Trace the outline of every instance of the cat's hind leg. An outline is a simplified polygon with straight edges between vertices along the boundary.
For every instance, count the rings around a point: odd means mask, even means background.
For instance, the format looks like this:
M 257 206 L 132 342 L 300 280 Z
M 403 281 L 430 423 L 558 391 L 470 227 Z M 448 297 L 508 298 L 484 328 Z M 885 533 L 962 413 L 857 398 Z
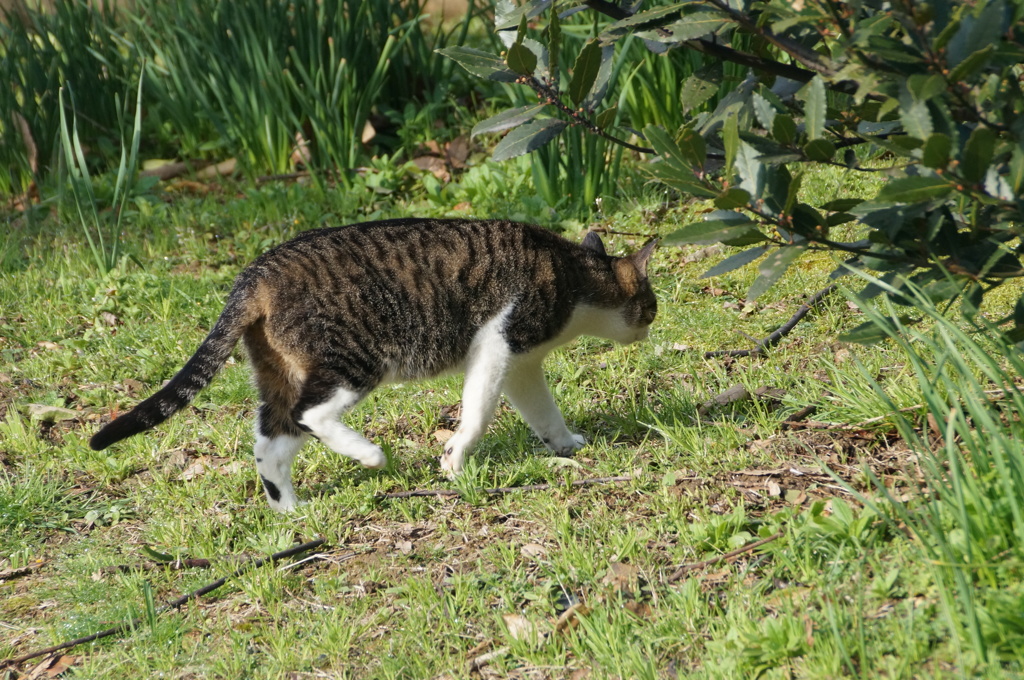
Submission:
M 484 325 L 473 340 L 467 359 L 463 391 L 461 422 L 454 435 L 447 440 L 439 466 L 450 478 L 461 472 L 466 456 L 485 433 L 494 416 L 500 398 L 502 386 L 511 356 L 511 351 L 500 330 L 506 315 L 502 313 Z
M 294 422 L 291 411 L 298 397 L 303 377 L 270 342 L 266 334 L 264 323 L 261 319 L 249 327 L 244 336 L 262 402 L 257 415 L 254 455 L 265 493 L 271 508 L 283 512 L 291 511 L 299 505 L 292 483 L 291 472 L 295 456 L 308 437 Z
M 370 391 L 357 391 L 331 380 L 329 376 L 322 374 L 306 383 L 298 403 L 293 412 L 298 426 L 318 439 L 333 451 L 353 459 L 369 468 L 381 468 L 386 465 L 387 459 L 381 448 L 342 423 L 339 417 L 356 405 Z
M 542 364 L 543 356 L 526 355 L 517 358 L 510 367 L 503 386 L 505 394 L 527 423 L 548 449 L 561 456 L 568 456 L 575 450 L 580 448 L 587 442 L 583 436 L 573 433 L 567 428 L 562 414 L 554 401 L 543 374 Z
M 299 434 L 275 432 L 272 425 L 273 419 L 266 416 L 266 405 L 263 406 L 257 423 L 254 453 L 257 467 L 267 499 L 272 509 L 282 512 L 288 512 L 300 505 L 292 484 L 291 471 L 295 456 L 308 437 L 303 432 Z

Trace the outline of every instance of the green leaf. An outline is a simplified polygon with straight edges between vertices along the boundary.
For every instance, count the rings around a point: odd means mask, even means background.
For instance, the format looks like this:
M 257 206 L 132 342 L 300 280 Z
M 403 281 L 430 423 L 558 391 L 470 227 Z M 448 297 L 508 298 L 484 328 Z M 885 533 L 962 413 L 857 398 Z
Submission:
M 793 230 L 797 233 L 805 236 L 810 239 L 812 237 L 827 237 L 828 222 L 812 207 L 803 203 L 798 203 L 793 207 L 792 212 L 793 218 L 792 222 Z
M 506 2 L 497 2 L 495 9 L 495 29 L 501 31 L 518 26 L 525 20 L 531 19 L 541 14 L 552 4 L 553 0 L 529 0 L 521 6 L 517 6 L 510 0 Z
M 822 162 L 831 161 L 835 153 L 836 149 L 835 145 L 830 141 L 825 139 L 813 139 L 803 146 L 803 151 L 807 158 L 813 161 Z
M 949 155 L 952 143 L 948 135 L 940 133 L 934 133 L 928 137 L 923 148 L 922 155 L 922 164 L 926 167 L 937 169 L 945 168 L 949 161 Z
M 564 121 L 553 119 L 545 119 L 541 120 L 533 120 L 518 127 L 503 138 L 495 148 L 492 156 L 495 161 L 502 161 L 528 153 L 546 144 L 560 133 L 568 125 Z
M 949 300 L 959 295 L 963 289 L 964 285 L 960 282 L 946 278 L 942 278 L 931 282 L 921 288 L 921 292 L 925 294 L 932 302 L 939 303 Z
M 946 90 L 946 81 L 942 76 L 938 75 L 913 74 L 906 80 L 907 88 L 911 94 L 914 100 L 924 102 L 928 101 L 943 94 Z
M 601 45 L 595 40 L 587 43 L 578 55 L 574 65 L 571 79 L 568 88 L 569 97 L 577 107 L 590 91 L 596 81 L 602 62 L 602 52 Z
M 683 113 L 687 113 L 705 103 L 717 93 L 722 82 L 723 74 L 721 63 L 716 61 L 698 70 L 684 80 L 680 95 L 680 103 Z
M 766 245 L 748 249 L 735 254 L 727 258 L 718 264 L 714 266 L 701 275 L 700 278 L 709 278 L 733 271 L 742 267 L 752 262 L 766 253 L 770 246 Z
M 812 140 L 821 138 L 824 129 L 826 113 L 826 92 L 825 83 L 820 75 L 815 75 L 802 92 L 805 98 L 805 125 L 808 138 Z
M 687 162 L 687 158 L 682 152 L 675 140 L 662 126 L 650 125 L 644 128 L 643 133 L 646 140 L 647 140 L 662 159 L 683 168 L 692 170 L 692 166 Z
M 537 57 L 537 65 L 533 73 L 534 77 L 541 79 L 546 78 L 550 78 L 549 55 L 547 47 L 539 41 L 532 38 L 526 38 L 522 41 L 522 45 L 530 50 Z
M 1024 147 L 1019 145 L 1014 148 L 1009 164 L 1010 172 L 1007 180 L 1015 193 L 1020 193 L 1024 185 Z
M 710 198 L 715 197 L 718 193 L 705 185 L 690 169 L 676 166 L 663 160 L 663 162 L 651 164 L 646 171 L 655 179 L 666 185 L 683 193 L 699 197 Z
M 745 229 L 739 228 L 733 228 L 723 229 L 720 234 L 714 234 L 710 236 L 708 242 L 719 242 L 725 245 L 735 247 L 741 247 L 765 242 L 769 238 L 759 229 L 754 227 L 750 227 Z
M 515 43 L 518 44 L 522 43 L 527 36 L 527 32 L 529 27 L 527 18 L 524 13 L 521 17 L 518 25 Z
M 768 255 L 758 268 L 759 275 L 753 283 L 747 293 L 747 300 L 754 300 L 766 291 L 779 280 L 792 263 L 808 249 L 805 243 L 796 243 L 783 246 Z
M 736 187 L 730 187 L 714 199 L 715 207 L 722 209 L 730 209 L 748 206 L 751 196 L 746 190 Z
M 884 202 L 911 203 L 927 201 L 948 195 L 954 189 L 949 182 L 939 177 L 914 176 L 892 180 L 882 187 L 875 201 Z
M 752 100 L 755 114 L 761 126 L 767 130 L 772 130 L 774 120 L 777 114 L 777 112 L 771 102 L 761 95 L 755 92 L 752 96 Z
M 772 127 L 771 132 L 775 140 L 784 145 L 790 145 L 795 141 L 797 133 L 797 127 L 795 122 L 792 117 L 786 114 L 780 114 L 775 116 Z
M 501 82 L 515 82 L 517 77 L 515 73 L 507 68 L 505 62 L 492 54 L 471 48 L 461 47 L 452 47 L 435 51 L 444 56 L 457 62 L 470 73 L 478 77 Z
M 506 57 L 506 63 L 513 72 L 526 76 L 532 76 L 537 66 L 537 56 L 527 47 L 521 43 L 517 42 L 509 46 Z
M 990 195 L 1005 201 L 1013 201 L 1016 196 L 1005 176 L 1001 175 L 995 166 L 990 166 L 987 171 L 984 181 L 984 187 L 986 192 Z
M 690 224 L 665 238 L 664 245 L 672 245 L 697 244 L 704 245 L 718 243 L 735 246 L 749 245 L 766 241 L 767 237 L 752 223 L 735 225 L 730 225 L 726 222 L 715 220 L 710 220 L 707 222 Z
M 747 191 L 753 199 L 762 198 L 765 182 L 765 165 L 758 159 L 759 154 L 754 147 L 744 142 L 740 142 L 736 156 L 735 167 L 736 173 L 740 179 L 739 187 Z
M 1010 14 L 1005 3 L 999 0 L 981 3 L 983 9 L 979 15 L 975 16 L 968 10 L 962 17 L 959 29 L 951 39 L 947 47 L 947 63 L 952 67 L 958 66 L 973 54 L 989 45 L 997 44 L 1008 29 Z
M 786 214 L 793 214 L 794 206 L 798 206 L 798 199 L 800 188 L 803 182 L 804 175 L 802 172 L 794 176 L 776 178 L 776 187 L 781 195 L 784 191 L 785 200 L 778 212 Z M 777 200 L 777 196 L 772 198 Z
M 913 101 L 911 102 L 901 103 L 900 119 L 905 131 L 909 136 L 922 141 L 926 140 L 933 132 L 933 122 L 926 101 Z
M 643 129 L 643 136 L 659 155 L 665 158 L 678 160 L 680 164 L 685 165 L 682 161 L 682 155 L 672 136 L 667 132 L 665 128 L 657 125 L 649 125 Z
M 686 41 L 701 38 L 717 30 L 726 24 L 722 14 L 715 12 L 704 11 L 690 13 L 680 19 L 659 28 L 638 32 L 637 37 L 652 41 L 676 44 Z
M 471 131 L 471 137 L 486 133 L 499 132 L 516 127 L 533 119 L 545 108 L 546 104 L 537 104 L 509 109 L 478 123 Z
M 561 27 L 558 11 L 551 12 L 547 30 L 550 70 L 551 74 L 558 74 L 559 59 L 561 43 Z
M 594 111 L 605 97 L 614 71 L 615 60 L 614 59 L 615 49 L 614 45 L 606 45 L 601 47 L 601 60 L 599 69 L 595 80 L 589 92 L 583 100 L 582 105 L 587 111 Z
M 702 169 L 706 161 L 707 156 L 706 149 L 706 144 L 702 136 L 691 127 L 683 128 L 678 140 L 678 146 L 684 160 L 691 168 Z
M 739 150 L 740 138 L 738 128 L 738 121 L 736 116 L 732 116 L 725 120 L 722 130 L 722 137 L 725 154 L 725 163 L 724 174 L 727 176 L 731 175 L 734 167 L 736 157 Z
M 715 211 L 713 219 L 688 224 L 666 237 L 664 241 L 665 245 L 678 245 L 685 244 L 718 242 L 722 233 L 733 236 L 738 235 L 756 227 L 756 223 L 746 216 L 739 213 L 728 211 Z
M 597 114 L 593 119 L 595 124 L 600 130 L 605 130 L 614 123 L 618 110 L 617 106 L 612 106 Z
M 983 48 L 974 52 L 966 58 L 951 70 L 949 76 L 949 82 L 956 83 L 962 82 L 972 77 L 986 66 L 995 54 L 996 48 L 995 44 L 989 44 Z
M 613 23 L 605 28 L 604 32 L 598 37 L 601 42 L 608 43 L 634 30 L 646 30 L 664 25 L 672 22 L 675 15 L 681 12 L 682 8 L 689 3 L 684 2 L 657 8 L 637 13 Z
M 960 168 L 963 177 L 970 182 L 978 182 L 983 178 L 992 160 L 994 153 L 996 138 L 995 132 L 988 127 L 979 124 L 974 130 L 967 142 L 962 156 Z
M 836 199 L 828 202 L 820 206 L 821 210 L 836 212 L 845 212 L 849 210 L 863 202 L 863 199 L 857 198 L 845 198 L 843 199 Z
M 707 187 L 701 180 L 697 178 L 688 160 L 674 140 L 663 127 L 649 124 L 643 131 L 645 138 L 660 156 L 659 161 L 648 166 L 646 171 L 658 180 L 682 192 L 703 197 L 714 197 L 719 193 Z
M 854 221 L 856 217 L 850 213 L 842 212 L 838 212 L 832 214 L 827 217 L 826 222 L 829 227 L 836 226 Z
M 172 562 L 176 559 L 172 555 L 160 552 L 149 546 L 150 545 L 143 544 L 142 549 L 145 554 L 155 561 L 160 562 Z

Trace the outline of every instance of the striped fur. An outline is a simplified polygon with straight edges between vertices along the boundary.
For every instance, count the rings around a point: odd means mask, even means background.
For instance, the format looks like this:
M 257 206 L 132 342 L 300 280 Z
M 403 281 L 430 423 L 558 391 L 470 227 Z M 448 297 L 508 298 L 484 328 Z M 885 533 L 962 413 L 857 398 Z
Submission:
M 506 374 L 512 401 L 542 405 L 519 406 L 536 432 L 555 450 L 566 451 L 579 446 L 579 436 L 569 433 L 543 382 L 539 363 L 552 348 L 584 333 L 629 343 L 645 336 L 657 308 L 645 271 L 654 243 L 625 258 L 610 257 L 595 233 L 576 245 L 540 227 L 503 221 L 401 219 L 309 231 L 262 254 L 239 275 L 220 318 L 192 358 L 161 390 L 100 430 L 89 443 L 98 450 L 159 424 L 189 403 L 223 365 L 239 338 L 247 347 L 261 399 L 257 428 L 257 465 L 272 507 L 289 511 L 296 503 L 290 480 L 291 460 L 308 434 L 371 467 L 385 462 L 377 447 L 339 423 L 336 418 L 383 382 L 421 379 L 456 370 L 467 370 L 462 419 L 471 411 L 472 433 L 462 426 L 442 459 L 442 468 L 454 474 L 491 418 Z M 466 403 L 471 385 L 476 385 L 471 405 Z

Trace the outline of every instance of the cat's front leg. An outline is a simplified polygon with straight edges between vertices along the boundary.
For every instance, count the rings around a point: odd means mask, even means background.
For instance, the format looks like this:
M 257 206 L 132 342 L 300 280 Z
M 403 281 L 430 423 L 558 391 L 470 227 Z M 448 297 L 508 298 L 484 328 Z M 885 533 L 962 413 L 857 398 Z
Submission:
M 570 456 L 573 452 L 586 444 L 586 440 L 582 435 L 571 432 L 567 427 L 560 411 L 555 403 L 544 377 L 542 366 L 543 356 L 527 356 L 521 358 L 510 366 L 504 385 L 505 393 L 527 423 L 548 449 L 560 456 Z
M 484 326 L 478 333 L 470 349 L 466 369 L 462 400 L 462 411 L 460 424 L 455 433 L 445 444 L 444 452 L 440 460 L 440 467 L 450 479 L 461 473 L 466 457 L 486 431 L 492 420 L 500 398 L 502 384 L 511 353 L 499 330 L 504 317 L 503 313 Z
M 297 425 L 317 437 L 322 443 L 333 451 L 353 459 L 369 468 L 383 468 L 387 463 L 387 459 L 381 448 L 342 423 L 339 418 L 357 404 L 363 398 L 364 393 L 341 386 L 332 385 L 328 390 L 314 384 L 307 387 L 303 397 L 295 408 Z
M 460 425 L 454 434 L 445 442 L 444 451 L 440 459 L 440 467 L 449 478 L 453 478 L 461 472 L 466 458 L 486 431 L 492 419 L 500 397 L 500 375 L 491 382 L 479 377 L 473 377 L 467 373 L 462 402 L 462 415 Z

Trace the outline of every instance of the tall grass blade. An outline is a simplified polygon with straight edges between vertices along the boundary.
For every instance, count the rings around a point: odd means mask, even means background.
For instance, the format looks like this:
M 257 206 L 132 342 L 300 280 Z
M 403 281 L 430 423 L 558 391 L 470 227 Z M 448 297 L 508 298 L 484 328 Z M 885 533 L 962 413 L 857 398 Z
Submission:
M 1024 448 L 1020 444 L 1023 432 L 1024 398 L 1019 385 L 1024 366 L 1020 353 L 991 324 L 966 328 L 937 308 L 924 291 L 907 280 L 897 284 L 924 320 L 913 327 L 903 325 L 897 308 L 887 300 L 883 309 L 858 301 L 865 314 L 901 349 L 916 377 L 926 411 L 939 428 L 921 428 L 909 417 L 894 408 L 894 421 L 900 435 L 917 457 L 925 480 L 918 497 L 909 506 L 897 501 L 876 476 L 871 478 L 883 498 L 912 531 L 932 571 L 945 617 L 962 652 L 971 651 L 960 659 L 963 664 L 994 662 L 1017 638 L 1009 618 L 1000 615 L 1005 590 L 1019 580 L 1024 548 Z M 857 273 L 889 293 L 897 293 L 896 287 L 862 272 Z M 863 369 L 878 393 L 885 398 L 884 389 Z

